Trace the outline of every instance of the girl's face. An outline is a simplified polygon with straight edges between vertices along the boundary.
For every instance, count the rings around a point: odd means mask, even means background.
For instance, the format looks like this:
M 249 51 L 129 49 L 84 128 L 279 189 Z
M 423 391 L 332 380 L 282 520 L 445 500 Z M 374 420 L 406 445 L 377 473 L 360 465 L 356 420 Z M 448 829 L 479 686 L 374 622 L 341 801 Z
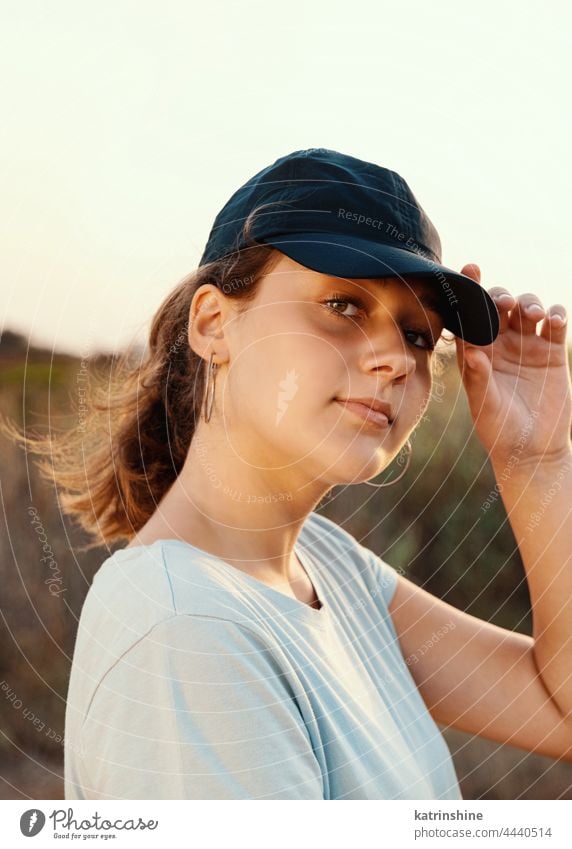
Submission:
M 220 396 L 226 438 L 241 458 L 261 471 L 291 473 L 293 479 L 308 478 L 328 486 L 368 480 L 384 469 L 395 457 L 422 416 L 430 397 L 432 350 L 444 327 L 435 302 L 435 290 L 430 281 L 403 282 L 398 278 L 352 280 L 328 276 L 308 269 L 283 254 L 273 270 L 261 281 L 256 296 L 244 313 L 232 319 L 224 328 L 230 357 Z M 374 425 L 340 404 L 339 399 L 361 398 L 388 401 L 394 421 L 387 426 Z

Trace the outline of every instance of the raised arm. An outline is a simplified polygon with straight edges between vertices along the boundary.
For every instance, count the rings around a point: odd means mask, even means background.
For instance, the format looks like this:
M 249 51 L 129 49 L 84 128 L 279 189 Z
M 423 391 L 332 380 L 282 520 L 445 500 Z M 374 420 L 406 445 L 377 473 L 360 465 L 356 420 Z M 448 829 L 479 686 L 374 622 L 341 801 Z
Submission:
M 390 609 L 405 656 L 417 659 L 410 663 L 411 671 L 435 719 L 457 728 L 554 757 L 572 759 L 572 458 L 572 397 L 566 340 L 566 309 L 557 303 L 545 311 L 538 297 L 530 292 L 515 298 L 504 288 L 488 289 L 500 313 L 500 333 L 493 344 L 483 348 L 471 345 L 456 337 L 458 362 L 477 434 L 488 454 L 526 572 L 533 614 L 533 636 L 518 634 L 491 625 L 438 600 L 401 576 Z M 480 281 L 479 267 L 468 264 L 461 271 Z M 435 632 L 442 635 L 427 652 L 420 649 Z M 539 335 L 535 328 L 543 318 Z

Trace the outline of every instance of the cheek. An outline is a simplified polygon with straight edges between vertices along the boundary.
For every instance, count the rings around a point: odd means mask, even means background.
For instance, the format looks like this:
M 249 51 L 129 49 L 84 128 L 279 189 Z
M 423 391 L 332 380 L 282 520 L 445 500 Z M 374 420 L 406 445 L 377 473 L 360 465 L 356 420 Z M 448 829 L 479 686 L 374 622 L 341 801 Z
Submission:
M 412 429 L 418 425 L 424 414 L 430 402 L 432 386 L 430 367 L 425 370 L 422 368 L 416 369 L 415 379 L 404 393 L 400 402 L 401 410 L 398 411 L 402 417 L 405 424 Z
M 254 421 L 260 428 L 264 424 L 277 428 L 307 428 L 318 424 L 317 416 L 344 382 L 347 369 L 338 351 L 328 342 L 307 331 L 294 332 L 276 328 L 249 340 L 240 351 L 232 355 L 223 402 L 226 415 L 232 413 L 238 424 L 248 418 L 250 427 Z

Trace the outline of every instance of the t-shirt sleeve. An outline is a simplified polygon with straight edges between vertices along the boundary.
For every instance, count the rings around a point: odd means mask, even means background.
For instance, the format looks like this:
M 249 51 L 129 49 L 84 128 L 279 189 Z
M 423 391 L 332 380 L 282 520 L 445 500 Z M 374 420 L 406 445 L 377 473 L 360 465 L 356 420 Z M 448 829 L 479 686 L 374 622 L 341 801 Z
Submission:
M 367 579 L 370 584 L 370 591 L 375 598 L 382 600 L 384 608 L 388 609 L 396 589 L 400 572 L 372 551 L 359 543 L 362 555 L 365 559 L 367 564 Z
M 101 681 L 91 701 L 81 732 L 83 792 L 86 798 L 160 799 L 323 799 L 322 773 L 287 676 L 264 640 L 252 630 L 237 623 L 213 617 L 190 615 L 177 615 L 157 625 L 122 656 Z

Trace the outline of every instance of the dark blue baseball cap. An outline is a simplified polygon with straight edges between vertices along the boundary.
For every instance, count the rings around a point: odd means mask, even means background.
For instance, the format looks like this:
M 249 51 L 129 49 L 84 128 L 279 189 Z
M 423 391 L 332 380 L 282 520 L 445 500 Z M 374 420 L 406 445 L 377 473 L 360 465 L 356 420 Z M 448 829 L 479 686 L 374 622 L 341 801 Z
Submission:
M 253 243 L 244 241 L 241 232 L 246 219 L 257 207 L 263 207 L 253 216 L 251 234 L 255 241 L 271 245 L 305 267 L 327 275 L 348 278 L 421 277 L 433 284 L 437 302 L 446 329 L 474 345 L 489 345 L 499 332 L 499 315 L 493 300 L 479 283 L 441 264 L 441 243 L 438 233 L 403 178 L 395 172 L 372 163 L 328 149 L 312 148 L 289 153 L 259 172 L 233 194 L 216 217 L 199 265 L 205 265 Z

